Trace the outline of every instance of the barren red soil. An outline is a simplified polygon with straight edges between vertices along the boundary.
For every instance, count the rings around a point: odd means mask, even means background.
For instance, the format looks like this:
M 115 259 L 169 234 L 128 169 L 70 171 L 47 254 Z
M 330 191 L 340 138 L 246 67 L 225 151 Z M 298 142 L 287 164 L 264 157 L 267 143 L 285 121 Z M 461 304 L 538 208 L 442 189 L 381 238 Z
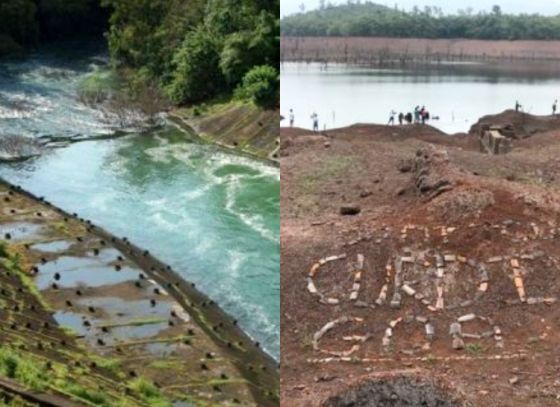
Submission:
M 450 137 L 428 126 L 395 127 L 360 125 L 319 134 L 297 129 L 281 129 L 281 237 L 281 340 L 282 348 L 281 399 L 284 406 L 368 405 L 355 394 L 339 396 L 358 384 L 391 383 L 393 379 L 435 383 L 453 405 L 494 406 L 560 406 L 560 271 L 559 216 L 560 210 L 560 120 L 506 112 L 500 116 L 483 118 L 484 123 L 511 123 L 520 139 L 513 142 L 513 152 L 497 157 L 481 153 L 475 133 Z M 462 349 L 454 349 L 449 327 L 460 318 Z M 339 214 L 342 206 L 359 207 L 360 213 L 352 217 Z M 426 334 L 426 322 L 436 331 L 431 341 Z M 390 306 L 397 292 L 401 296 L 399 306 Z M 417 295 L 409 296 L 402 286 L 412 287 Z M 378 301 L 386 283 L 386 301 Z M 358 281 L 357 300 L 350 296 Z M 403 260 L 399 284 L 395 276 Z M 334 260 L 328 257 L 345 254 L 345 258 Z M 519 278 L 524 286 L 519 292 Z M 338 304 L 327 304 L 337 298 Z

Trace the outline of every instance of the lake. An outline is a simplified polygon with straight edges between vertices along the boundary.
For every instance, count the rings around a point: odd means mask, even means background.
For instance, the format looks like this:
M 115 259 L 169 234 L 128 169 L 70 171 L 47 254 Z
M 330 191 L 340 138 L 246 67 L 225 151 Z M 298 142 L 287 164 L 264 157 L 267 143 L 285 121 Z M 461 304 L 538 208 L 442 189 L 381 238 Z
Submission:
M 296 63 L 285 62 L 281 67 L 281 114 L 287 118 L 290 108 L 294 110 L 296 126 L 311 129 L 312 125 L 311 115 L 314 111 L 319 115 L 320 129 L 342 127 L 357 123 L 368 123 L 387 124 L 392 110 L 405 113 L 413 111 L 415 106 L 425 106 L 432 116 L 437 116 L 440 120 L 431 120 L 430 124 L 448 133 L 466 132 L 480 117 L 514 108 L 518 99 L 526 112 L 538 115 L 548 115 L 552 113 L 552 105 L 555 99 L 560 99 L 560 78 L 556 69 L 531 71 L 531 67 L 494 66 L 475 63 L 445 64 L 397 69 L 387 69 L 352 66 L 342 64 Z M 281 126 L 290 125 L 285 119 Z

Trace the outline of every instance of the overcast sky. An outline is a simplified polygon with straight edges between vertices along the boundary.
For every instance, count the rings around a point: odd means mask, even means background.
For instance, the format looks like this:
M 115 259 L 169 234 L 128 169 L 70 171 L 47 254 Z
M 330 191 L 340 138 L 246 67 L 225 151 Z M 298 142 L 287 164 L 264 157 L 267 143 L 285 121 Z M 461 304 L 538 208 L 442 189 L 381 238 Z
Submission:
M 466 0 L 381 0 L 372 2 L 393 7 L 396 3 L 401 8 L 409 10 L 415 5 L 422 7 L 427 5 L 441 7 L 446 12 L 453 13 L 460 9 L 467 9 L 470 5 L 475 11 L 484 10 L 490 10 L 493 4 L 499 4 L 504 12 L 513 13 L 538 13 L 550 15 L 560 14 L 560 0 Z M 319 4 L 319 0 L 281 0 L 281 12 L 282 16 L 294 13 L 299 11 L 299 7 L 303 2 L 307 11 L 317 8 Z M 331 0 L 331 3 L 336 4 L 346 3 L 346 0 Z

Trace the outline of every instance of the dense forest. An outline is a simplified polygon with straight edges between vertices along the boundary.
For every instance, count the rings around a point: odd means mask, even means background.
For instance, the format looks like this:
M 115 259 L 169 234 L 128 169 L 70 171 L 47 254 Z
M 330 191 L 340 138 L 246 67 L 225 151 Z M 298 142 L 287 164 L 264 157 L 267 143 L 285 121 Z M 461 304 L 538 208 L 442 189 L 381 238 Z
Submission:
M 49 41 L 89 35 L 106 35 L 114 67 L 131 82 L 139 86 L 156 85 L 174 104 L 187 104 L 201 102 L 224 94 L 252 100 L 262 107 L 275 107 L 279 100 L 279 0 L 0 0 L 0 54 L 20 48 L 29 48 Z
M 503 13 L 499 5 L 494 6 L 487 12 L 474 13 L 468 9 L 454 15 L 445 14 L 438 7 L 415 8 L 409 12 L 375 4 L 370 2 L 350 1 L 346 5 L 334 6 L 321 0 L 319 10 L 303 12 L 283 18 L 281 24 L 282 35 L 291 36 L 367 36 L 413 38 L 439 38 L 450 39 L 455 38 L 501 40 L 545 40 L 560 39 L 560 16 L 523 15 L 514 15 Z

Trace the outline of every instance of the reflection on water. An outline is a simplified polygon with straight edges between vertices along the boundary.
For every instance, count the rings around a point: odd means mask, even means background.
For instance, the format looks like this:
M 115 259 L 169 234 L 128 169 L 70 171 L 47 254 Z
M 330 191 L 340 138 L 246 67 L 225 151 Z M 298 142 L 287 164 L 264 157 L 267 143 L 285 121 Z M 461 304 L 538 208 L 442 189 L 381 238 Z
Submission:
M 172 126 L 147 134 L 133 134 L 121 139 L 77 143 L 28 162 L 0 166 L 0 176 L 46 198 L 58 206 L 92 220 L 118 236 L 126 236 L 168 263 L 216 301 L 239 321 L 240 325 L 275 357 L 279 356 L 279 202 L 280 174 L 277 168 L 226 152 L 216 147 L 198 144 Z M 74 59 L 58 51 L 33 56 L 27 59 L 0 64 L 0 72 L 9 72 L 9 78 L 0 75 L 0 107 L 9 108 L 5 100 L 22 100 L 21 108 L 29 115 L 0 119 L 0 134 L 11 133 L 35 136 L 43 134 L 64 135 L 79 133 L 91 135 L 106 131 L 104 125 L 97 120 L 96 113 L 76 102 L 76 87 L 81 77 L 92 69 L 97 60 L 87 53 L 79 53 Z
M 560 80 L 557 66 L 539 67 L 532 65 L 511 65 L 506 68 L 494 65 L 470 64 L 439 65 L 412 67 L 405 69 L 382 69 L 331 64 L 327 66 L 315 64 L 284 63 L 281 69 L 281 111 L 286 118 L 290 109 L 294 110 L 297 127 L 312 128 L 311 113 L 318 112 L 321 128 L 341 127 L 357 123 L 388 123 L 391 110 L 405 113 L 414 111 L 415 106 L 425 106 L 438 120 L 432 120 L 431 124 L 449 133 L 464 132 L 482 116 L 513 108 L 517 99 L 521 102 L 524 111 L 540 115 L 551 114 L 553 101 L 560 98 Z

